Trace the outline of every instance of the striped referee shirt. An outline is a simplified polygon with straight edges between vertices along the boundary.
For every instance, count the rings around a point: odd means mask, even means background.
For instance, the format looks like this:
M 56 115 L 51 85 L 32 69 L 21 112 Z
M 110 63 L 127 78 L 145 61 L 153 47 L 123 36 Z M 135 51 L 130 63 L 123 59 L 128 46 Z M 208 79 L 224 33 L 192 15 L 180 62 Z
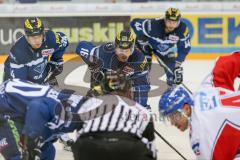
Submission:
M 156 157 L 156 151 L 154 143 L 154 131 L 153 124 L 151 121 L 151 116 L 148 110 L 139 104 L 127 98 L 114 95 L 106 95 L 96 98 L 91 98 L 85 101 L 78 112 L 81 118 L 85 123 L 78 133 L 79 137 L 84 134 L 98 132 L 122 132 L 132 134 L 137 136 L 142 142 L 146 144 L 147 148 L 153 152 L 153 156 Z

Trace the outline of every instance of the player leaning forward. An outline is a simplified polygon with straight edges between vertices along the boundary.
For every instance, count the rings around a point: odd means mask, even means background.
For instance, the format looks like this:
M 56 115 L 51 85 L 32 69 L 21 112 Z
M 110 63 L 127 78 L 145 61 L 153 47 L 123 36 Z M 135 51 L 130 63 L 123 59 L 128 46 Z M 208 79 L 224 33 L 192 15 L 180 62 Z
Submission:
M 236 52 L 231 55 L 220 57 L 216 62 L 212 71 L 203 82 L 199 90 L 195 94 L 193 100 L 190 95 L 184 88 L 180 86 L 169 90 L 164 93 L 159 103 L 161 113 L 165 116 L 169 116 L 171 123 L 182 131 L 186 130 L 190 125 L 190 136 L 192 148 L 198 159 L 221 159 L 225 160 L 237 158 L 239 153 L 240 145 L 240 91 L 234 92 L 234 79 L 240 75 L 240 52 Z
M 181 14 L 179 9 L 170 7 L 165 13 L 165 16 L 162 18 L 148 19 L 144 19 L 136 18 L 131 21 L 131 26 L 137 36 L 136 45 L 147 58 L 150 63 L 152 62 L 152 54 L 156 55 L 167 67 L 164 67 L 167 77 L 167 81 L 168 85 L 179 84 L 183 81 L 183 69 L 181 66 L 191 49 L 189 31 L 187 26 L 181 19 Z M 177 48 L 177 53 L 174 52 L 175 45 Z
M 96 159 L 113 160 L 137 159 L 138 160 L 152 160 L 156 159 L 155 139 L 154 134 L 153 124 L 150 120 L 150 115 L 149 111 L 136 102 L 124 97 L 113 95 L 108 95 L 100 97 L 94 97 L 90 98 L 55 90 L 54 88 L 46 85 L 40 85 L 31 83 L 17 79 L 6 81 L 1 85 L 0 100 L 0 150 L 5 159 L 18 160 L 33 160 L 37 158 L 44 160 L 53 160 L 55 156 L 55 150 L 52 144 L 57 135 L 67 132 L 71 132 L 76 129 L 79 130 L 79 138 L 73 148 L 75 159 L 86 160 Z M 115 90 L 119 92 L 125 90 Z
M 113 78 L 115 73 L 126 75 L 128 79 L 129 87 L 129 97 L 130 97 L 143 106 L 149 108 L 149 105 L 147 105 L 148 97 L 148 93 L 150 89 L 150 86 L 148 78 L 149 68 L 147 64 L 147 61 L 143 54 L 136 50 L 134 44 L 135 40 L 133 34 L 128 31 L 120 31 L 117 35 L 115 39 L 115 43 L 108 43 L 97 46 L 95 46 L 90 42 L 84 41 L 80 41 L 76 49 L 76 52 L 83 60 L 89 67 L 91 71 L 91 88 L 93 88 L 101 83 L 103 76 L 99 73 L 108 74 L 110 71 Z M 112 79 L 112 84 L 109 88 L 109 90 L 120 87 L 118 84 L 120 80 Z
M 19 78 L 24 80 L 28 80 L 32 82 L 42 84 L 48 82 L 54 85 L 57 83 L 55 77 L 57 75 L 61 73 L 63 69 L 63 61 L 62 57 L 68 44 L 68 40 L 64 33 L 60 32 L 54 32 L 50 30 L 45 30 L 44 24 L 43 24 L 42 20 L 36 17 L 31 18 L 27 18 L 24 23 L 24 27 L 25 35 L 19 38 L 12 47 L 8 57 L 4 64 L 4 80 L 12 78 Z

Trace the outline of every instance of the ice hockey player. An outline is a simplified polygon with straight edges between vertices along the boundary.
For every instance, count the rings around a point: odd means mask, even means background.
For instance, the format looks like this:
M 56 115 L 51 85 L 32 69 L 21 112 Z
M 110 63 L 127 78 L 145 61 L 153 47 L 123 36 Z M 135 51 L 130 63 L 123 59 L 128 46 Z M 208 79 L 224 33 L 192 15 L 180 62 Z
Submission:
M 195 94 L 193 100 L 190 94 L 181 86 L 169 89 L 165 92 L 160 100 L 159 105 L 160 112 L 165 116 L 169 117 L 172 124 L 182 131 L 186 130 L 190 125 L 190 134 L 191 146 L 198 159 L 221 159 L 225 160 L 230 159 L 239 158 L 240 144 L 240 116 L 239 118 L 240 110 L 240 91 L 234 92 L 234 81 L 240 74 L 240 52 L 234 52 L 233 54 L 221 57 L 217 60 L 211 73 L 206 78 L 201 85 L 199 89 Z
M 25 35 L 19 38 L 15 43 L 11 49 L 8 57 L 4 64 L 4 81 L 11 78 L 18 78 L 31 81 L 35 83 L 43 84 L 47 82 L 53 85 L 57 83 L 55 76 L 61 73 L 63 69 L 63 59 L 62 57 L 68 44 L 67 37 L 63 33 L 59 32 L 54 33 L 53 31 L 49 30 L 45 30 L 43 22 L 39 18 L 36 17 L 32 18 L 27 18 L 24 23 L 24 27 Z
M 91 42 L 81 41 L 76 48 L 76 52 L 83 60 L 89 67 L 91 71 L 91 89 L 95 86 L 99 85 L 105 72 L 112 71 L 119 72 L 120 71 L 129 77 L 129 83 L 131 83 L 129 89 L 134 100 L 139 103 L 143 106 L 148 107 L 147 103 L 148 97 L 148 93 L 150 89 L 148 78 L 149 67 L 148 66 L 147 61 L 143 54 L 137 51 L 134 46 L 134 42 L 135 40 L 132 33 L 128 31 L 122 31 L 117 34 L 115 39 L 115 43 L 109 43 L 97 46 L 94 46 Z M 114 87 L 118 87 L 117 85 Z
M 183 80 L 183 69 L 181 65 L 184 61 L 191 48 L 190 41 L 189 31 L 187 26 L 181 19 L 181 14 L 179 9 L 170 7 L 165 13 L 165 15 L 163 18 L 149 19 L 144 19 L 136 18 L 131 21 L 131 27 L 134 31 L 137 37 L 136 45 L 142 52 L 147 58 L 149 63 L 152 64 L 152 53 L 163 62 L 166 67 L 164 67 L 167 77 L 167 85 L 180 84 Z M 174 52 L 174 47 L 177 46 L 177 52 Z
M 106 136 L 106 140 L 111 143 L 111 148 L 115 153 L 119 152 L 119 148 L 127 145 L 131 148 L 121 148 L 128 156 L 140 159 L 155 159 L 156 153 L 154 146 L 154 141 L 153 124 L 150 120 L 150 114 L 145 108 L 135 102 L 123 97 L 112 95 L 108 95 L 95 98 L 87 98 L 79 95 L 69 94 L 61 91 L 57 91 L 49 86 L 38 85 L 17 79 L 12 79 L 1 84 L 0 109 L 0 129 L 1 153 L 5 159 L 22 160 L 32 160 L 38 158 L 44 160 L 53 160 L 55 155 L 55 150 L 52 144 L 55 138 L 62 133 L 71 132 L 75 129 L 79 130 L 79 134 L 83 137 L 84 133 L 94 132 L 95 136 Z M 115 143 L 116 140 L 122 143 Z M 74 146 L 79 145 L 78 141 Z M 108 151 L 104 150 L 103 154 Z M 112 138 L 108 137 L 112 134 Z M 86 138 L 89 135 L 85 134 Z M 91 128 L 90 123 L 93 124 Z M 93 153 L 98 154 L 97 151 Z M 99 129 L 97 126 L 99 123 Z M 80 148 L 74 148 L 82 150 Z
M 57 91 L 49 86 L 41 85 L 18 79 L 13 79 L 4 82 L 0 87 L 0 152 L 6 160 L 35 160 L 35 158 L 39 158 L 42 160 L 54 160 L 55 154 L 55 149 L 52 143 L 57 140 L 55 133 L 61 135 L 62 129 L 65 129 L 64 132 L 73 131 L 68 123 L 71 119 L 70 112 L 77 112 L 77 110 L 85 100 L 83 96 L 78 96 Z M 49 139 L 49 141 L 45 140 Z

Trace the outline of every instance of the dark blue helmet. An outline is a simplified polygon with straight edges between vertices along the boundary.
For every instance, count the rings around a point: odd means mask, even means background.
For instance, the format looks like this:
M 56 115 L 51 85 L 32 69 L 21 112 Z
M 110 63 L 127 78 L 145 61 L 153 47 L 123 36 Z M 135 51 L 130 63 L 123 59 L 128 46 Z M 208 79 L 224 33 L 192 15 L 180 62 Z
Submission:
M 178 87 L 173 87 L 164 92 L 161 98 L 160 97 L 159 106 L 159 110 L 162 115 L 166 116 L 178 110 L 183 109 L 181 108 L 185 105 L 183 104 L 188 104 L 191 106 L 193 105 L 193 101 L 191 97 L 191 96 L 186 89 L 181 86 L 176 86 Z

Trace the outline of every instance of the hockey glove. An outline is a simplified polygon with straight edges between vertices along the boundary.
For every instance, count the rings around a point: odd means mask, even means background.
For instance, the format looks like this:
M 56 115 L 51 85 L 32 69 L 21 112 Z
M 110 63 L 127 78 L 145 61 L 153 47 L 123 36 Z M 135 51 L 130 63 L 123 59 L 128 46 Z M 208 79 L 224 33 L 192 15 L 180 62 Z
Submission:
M 97 85 L 95 86 L 88 91 L 86 95 L 88 97 L 92 97 L 99 96 L 103 94 L 103 89 L 101 85 Z
M 92 59 L 93 62 L 90 62 L 88 65 L 90 71 L 96 73 L 94 72 L 99 72 L 101 69 L 103 65 L 101 60 L 98 59 L 94 57 L 92 57 L 93 61 Z
M 177 84 L 178 85 L 182 83 L 183 79 L 183 68 L 179 66 L 180 67 L 176 67 L 173 72 L 174 74 L 174 84 Z
M 40 149 L 42 145 L 42 139 L 41 137 L 35 138 L 31 138 L 25 135 L 23 135 L 22 137 L 21 135 L 20 142 L 20 146 L 22 147 L 23 155 L 23 160 L 40 160 L 41 154 L 41 149 Z
M 50 77 L 48 81 L 47 80 L 48 85 L 53 86 L 58 86 L 58 82 L 56 78 L 57 77 Z
M 46 67 L 46 70 L 48 74 L 44 80 L 43 84 L 44 82 L 44 84 L 48 84 L 52 86 L 57 86 L 58 84 L 56 77 L 58 75 L 63 71 L 63 65 L 61 62 L 60 64 L 56 62 L 51 61 L 51 62 L 48 63 Z
M 60 74 L 63 70 L 63 64 L 61 63 L 50 61 L 47 65 L 47 69 L 48 73 L 51 73 L 54 77 Z
M 105 81 L 104 90 L 108 92 L 109 90 L 109 92 L 119 90 L 123 90 L 126 85 L 127 79 L 126 75 L 120 71 L 117 71 L 109 70 L 105 72 L 105 76 L 104 81 Z

